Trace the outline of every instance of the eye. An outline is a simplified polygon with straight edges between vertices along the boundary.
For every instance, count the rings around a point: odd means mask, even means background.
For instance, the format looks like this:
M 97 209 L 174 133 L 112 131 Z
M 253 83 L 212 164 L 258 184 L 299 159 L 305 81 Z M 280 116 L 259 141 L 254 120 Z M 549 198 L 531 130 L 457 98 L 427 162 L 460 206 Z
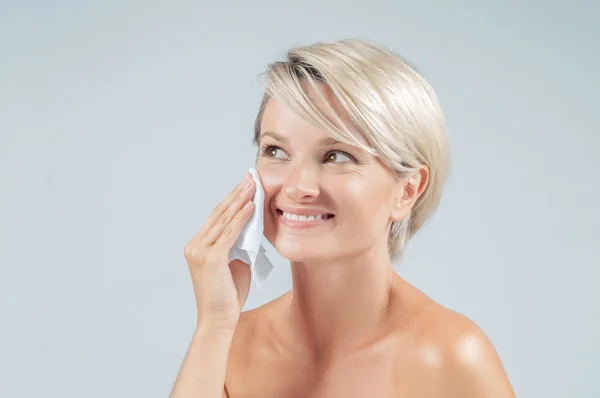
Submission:
M 337 150 L 336 151 L 332 151 L 328 152 L 325 158 L 326 163 L 327 162 L 336 163 L 342 163 L 350 161 L 353 162 L 355 161 L 354 157 L 346 152 Z
M 271 145 L 267 145 L 263 147 L 262 152 L 263 156 L 271 158 L 281 159 L 285 159 L 288 157 L 287 156 L 284 151 L 280 148 L 276 146 Z

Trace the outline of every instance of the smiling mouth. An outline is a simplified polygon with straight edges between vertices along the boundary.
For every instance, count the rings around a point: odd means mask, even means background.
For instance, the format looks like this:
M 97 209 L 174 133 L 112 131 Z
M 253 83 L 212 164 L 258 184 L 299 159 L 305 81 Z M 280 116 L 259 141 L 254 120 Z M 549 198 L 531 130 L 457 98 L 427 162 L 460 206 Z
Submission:
M 299 215 L 291 213 L 287 213 L 277 208 L 277 213 L 283 221 L 287 224 L 297 225 L 299 226 L 304 224 L 309 225 L 315 225 L 330 220 L 336 216 L 329 213 L 316 214 L 308 215 Z

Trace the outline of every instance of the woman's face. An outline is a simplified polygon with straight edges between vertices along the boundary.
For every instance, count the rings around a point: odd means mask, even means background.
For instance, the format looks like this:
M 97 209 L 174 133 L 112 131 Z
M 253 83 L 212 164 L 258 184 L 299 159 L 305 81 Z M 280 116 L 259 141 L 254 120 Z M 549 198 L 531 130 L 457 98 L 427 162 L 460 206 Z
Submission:
M 402 219 L 405 215 L 397 200 L 403 191 L 401 184 L 393 178 L 381 161 L 359 148 L 335 141 L 322 131 L 300 117 L 281 103 L 272 99 L 266 106 L 261 124 L 260 153 L 257 166 L 265 191 L 264 235 L 287 260 L 300 262 L 352 256 L 377 246 L 376 250 L 387 250 L 387 238 L 392 219 Z

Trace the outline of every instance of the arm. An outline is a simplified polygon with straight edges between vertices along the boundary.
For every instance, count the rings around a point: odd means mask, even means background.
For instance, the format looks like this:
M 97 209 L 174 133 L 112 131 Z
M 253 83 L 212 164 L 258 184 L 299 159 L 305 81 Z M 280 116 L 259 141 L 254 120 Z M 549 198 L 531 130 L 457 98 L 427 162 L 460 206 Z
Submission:
M 254 209 L 251 199 L 255 191 L 255 184 L 248 173 L 242 183 L 222 202 L 213 211 L 199 232 L 185 245 L 184 253 L 191 274 L 197 305 L 198 319 L 197 328 L 171 393 L 170 398 L 219 398 L 228 396 L 225 386 L 227 362 L 234 332 L 250 288 L 251 274 L 250 267 L 239 260 L 228 261 L 229 253 Z
M 224 386 L 228 355 L 233 335 L 228 332 L 221 332 L 198 329 L 195 333 L 170 396 L 170 398 L 219 398 L 228 397 Z

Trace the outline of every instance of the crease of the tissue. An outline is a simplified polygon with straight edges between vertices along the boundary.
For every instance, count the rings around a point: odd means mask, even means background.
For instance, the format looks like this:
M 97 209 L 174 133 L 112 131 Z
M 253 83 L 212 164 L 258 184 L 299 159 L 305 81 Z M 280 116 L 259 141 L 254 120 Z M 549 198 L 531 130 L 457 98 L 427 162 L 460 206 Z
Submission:
M 256 185 L 255 194 L 253 198 L 254 205 L 254 211 L 231 250 L 229 256 L 229 262 L 237 258 L 250 266 L 252 278 L 259 289 L 269 275 L 273 267 L 267 256 L 264 248 L 261 243 L 263 235 L 264 223 L 263 212 L 264 214 L 264 191 L 260 179 L 256 170 L 252 168 L 249 170 Z

